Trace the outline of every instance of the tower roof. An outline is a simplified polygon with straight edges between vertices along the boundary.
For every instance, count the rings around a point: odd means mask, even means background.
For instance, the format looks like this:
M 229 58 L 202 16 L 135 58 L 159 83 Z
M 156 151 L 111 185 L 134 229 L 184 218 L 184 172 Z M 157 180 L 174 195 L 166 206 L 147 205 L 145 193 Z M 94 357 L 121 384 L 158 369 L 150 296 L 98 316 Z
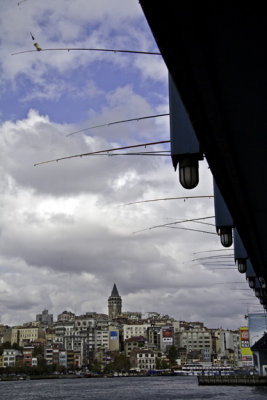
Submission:
M 119 294 L 118 290 L 117 289 L 115 282 L 111 293 L 111 297 L 120 297 Z

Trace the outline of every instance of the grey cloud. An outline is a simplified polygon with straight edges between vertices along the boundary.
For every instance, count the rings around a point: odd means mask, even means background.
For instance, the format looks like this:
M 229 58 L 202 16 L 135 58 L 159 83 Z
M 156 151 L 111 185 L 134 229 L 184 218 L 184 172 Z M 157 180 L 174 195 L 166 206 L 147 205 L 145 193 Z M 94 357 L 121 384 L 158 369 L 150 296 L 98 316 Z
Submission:
M 169 139 L 168 118 L 111 126 L 65 138 L 67 133 L 93 125 L 145 115 L 168 112 L 166 67 L 163 62 L 145 58 L 102 54 L 53 53 L 53 58 L 47 53 L 10 57 L 10 49 L 19 50 L 27 46 L 25 27 L 30 25 L 44 46 L 66 45 L 65 37 L 69 45 L 90 46 L 124 46 L 142 49 L 155 48 L 155 44 L 145 22 L 137 2 L 108 1 L 90 2 L 84 0 L 56 2 L 48 0 L 44 3 L 36 2 L 26 9 L 24 22 L 9 6 L 3 10 L 1 31 L 6 38 L 0 62 L 4 79 L 3 86 L 13 83 L 12 92 L 19 97 L 19 107 L 23 97 L 31 101 L 37 97 L 50 98 L 64 94 L 72 95 L 74 83 L 65 79 L 70 79 L 72 72 L 78 69 L 83 79 L 83 90 L 76 94 L 88 109 L 88 119 L 72 125 L 56 123 L 33 109 L 23 120 L 3 122 L 0 128 L 0 209 L 0 261 L 2 298 L 1 307 L 1 323 L 26 322 L 46 307 L 56 315 L 68 308 L 79 314 L 88 311 L 106 312 L 108 297 L 115 281 L 123 300 L 123 309 L 147 311 L 153 310 L 185 320 L 199 319 L 211 326 L 226 325 L 231 328 L 243 323 L 243 313 L 246 296 L 228 285 L 214 285 L 225 280 L 245 279 L 235 270 L 214 270 L 220 262 L 216 258 L 211 266 L 193 252 L 221 249 L 219 238 L 214 235 L 176 229 L 151 227 L 173 221 L 214 215 L 213 199 L 190 199 L 183 201 L 163 201 L 131 205 L 126 203 L 147 199 L 212 194 L 212 177 L 205 163 L 201 163 L 199 187 L 189 192 L 181 188 L 169 158 L 122 156 L 109 157 L 103 156 L 76 158 L 34 167 L 33 163 L 96 150 L 160 140 Z M 134 77 L 138 73 L 138 89 L 135 82 L 110 89 L 91 81 L 97 74 L 96 65 L 108 59 L 109 67 L 127 71 L 129 67 L 134 68 Z M 58 22 L 56 37 L 46 36 L 45 28 L 39 25 L 36 16 L 44 17 L 43 10 L 52 9 L 46 29 Z M 27 93 L 20 94 L 16 86 L 18 75 L 26 88 L 25 77 L 30 77 L 32 86 Z M 216 232 L 214 227 L 192 223 L 172 226 Z M 49 79 L 51 69 L 61 75 L 60 79 Z M 164 82 L 161 88 L 150 86 L 154 82 Z M 99 89 L 103 103 L 97 104 Z M 75 110 L 67 110 L 76 121 Z M 65 13 L 72 16 L 74 26 Z M 87 97 L 88 81 L 91 95 Z

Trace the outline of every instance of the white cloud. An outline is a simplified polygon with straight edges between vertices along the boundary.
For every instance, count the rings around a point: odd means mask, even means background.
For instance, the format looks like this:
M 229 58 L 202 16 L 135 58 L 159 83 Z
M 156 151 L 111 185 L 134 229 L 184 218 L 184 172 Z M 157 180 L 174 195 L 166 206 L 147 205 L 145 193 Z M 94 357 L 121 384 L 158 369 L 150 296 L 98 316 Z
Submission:
M 5 78 L 12 80 L 24 73 L 33 83 L 38 84 L 38 80 L 53 68 L 57 69 L 61 73 L 72 70 L 76 70 L 81 66 L 89 67 L 92 62 L 105 60 L 118 66 L 126 63 L 126 66 L 132 65 L 133 55 L 121 57 L 99 52 L 61 52 L 39 53 L 35 52 L 31 54 L 11 55 L 11 54 L 28 49 L 35 49 L 33 44 L 36 40 L 42 48 L 89 48 L 116 48 L 124 45 L 131 50 L 145 50 L 143 46 L 145 42 L 148 47 L 155 46 L 155 42 L 148 30 L 139 4 L 134 0 L 125 2 L 113 0 L 112 2 L 106 1 L 78 1 L 74 2 L 65 0 L 56 2 L 52 1 L 24 3 L 19 8 L 15 2 L 5 2 L 5 7 L 2 7 L 1 19 L 2 45 L 3 45 L 0 60 Z M 136 25 L 138 23 L 138 34 L 133 35 Z M 34 35 L 35 41 L 31 40 L 30 31 Z

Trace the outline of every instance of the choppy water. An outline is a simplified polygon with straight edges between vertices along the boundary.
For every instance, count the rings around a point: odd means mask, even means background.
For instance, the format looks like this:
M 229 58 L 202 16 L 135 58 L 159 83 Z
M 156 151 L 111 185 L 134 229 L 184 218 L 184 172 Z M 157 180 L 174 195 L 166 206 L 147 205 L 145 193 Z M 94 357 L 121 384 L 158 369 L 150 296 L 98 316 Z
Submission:
M 121 399 L 126 400 L 176 400 L 181 399 L 196 400 L 200 399 L 225 400 L 235 400 L 239 399 L 250 400 L 267 400 L 267 387 L 222 386 L 198 386 L 197 377 L 182 377 L 172 376 L 170 377 L 142 377 L 102 378 L 51 380 L 28 381 L 0 382 L 0 399 L 7 400 L 49 400 L 53 399 L 62 400 L 82 400 L 86 399 L 95 400 L 117 400 Z

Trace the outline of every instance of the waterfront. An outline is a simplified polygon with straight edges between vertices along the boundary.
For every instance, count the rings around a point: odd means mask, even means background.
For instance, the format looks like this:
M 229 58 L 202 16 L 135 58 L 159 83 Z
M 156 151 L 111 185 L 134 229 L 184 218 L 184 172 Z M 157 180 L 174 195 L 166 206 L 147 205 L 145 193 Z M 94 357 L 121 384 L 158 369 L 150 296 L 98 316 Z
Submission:
M 197 377 L 192 376 L 184 377 L 171 376 L 169 377 L 130 377 L 75 379 L 53 380 L 27 381 L 0 382 L 0 398 L 7 400 L 47 400 L 51 399 L 64 400 L 83 400 L 87 399 L 94 400 L 118 400 L 122 399 L 127 400 L 145 400 L 154 399 L 161 400 L 188 399 L 198 400 L 202 399 L 221 400 L 235 400 L 238 398 L 243 398 L 247 400 L 262 400 L 267 398 L 267 387 L 224 386 L 198 386 Z

